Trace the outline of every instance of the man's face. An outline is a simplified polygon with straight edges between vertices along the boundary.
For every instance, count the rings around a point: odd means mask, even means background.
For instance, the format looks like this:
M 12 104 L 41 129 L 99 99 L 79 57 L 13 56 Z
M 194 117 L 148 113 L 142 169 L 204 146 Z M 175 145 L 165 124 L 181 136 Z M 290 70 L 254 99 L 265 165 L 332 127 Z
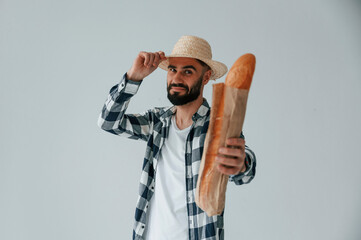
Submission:
M 196 59 L 190 58 L 169 58 L 169 62 L 167 80 L 167 86 L 168 98 L 172 104 L 180 106 L 190 103 L 202 96 L 203 90 L 203 86 L 208 82 L 209 78 L 207 77 L 211 73 L 207 74 L 204 68 Z

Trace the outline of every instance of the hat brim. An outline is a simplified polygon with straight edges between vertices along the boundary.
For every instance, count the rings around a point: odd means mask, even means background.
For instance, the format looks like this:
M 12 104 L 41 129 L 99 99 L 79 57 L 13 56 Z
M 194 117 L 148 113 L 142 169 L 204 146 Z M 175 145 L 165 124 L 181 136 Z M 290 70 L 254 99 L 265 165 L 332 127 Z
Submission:
M 188 55 L 183 55 L 179 54 L 173 55 L 166 56 L 167 59 L 161 62 L 159 65 L 160 68 L 167 71 L 168 70 L 169 62 L 168 58 L 175 57 L 185 57 L 198 59 L 202 61 L 208 65 L 211 68 L 212 72 L 210 79 L 215 80 L 225 75 L 228 70 L 227 66 L 224 64 L 220 62 L 209 59 L 196 58 Z

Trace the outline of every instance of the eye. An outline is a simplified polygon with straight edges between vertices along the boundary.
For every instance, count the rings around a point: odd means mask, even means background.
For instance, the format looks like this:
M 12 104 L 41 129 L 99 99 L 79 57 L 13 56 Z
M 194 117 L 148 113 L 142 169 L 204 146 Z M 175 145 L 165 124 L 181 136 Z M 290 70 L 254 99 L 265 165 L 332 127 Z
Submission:
M 173 68 L 172 68 L 167 69 L 171 72 L 175 72 L 177 71 Z
M 185 72 L 184 70 L 185 74 L 187 74 L 188 75 L 194 73 L 190 70 L 185 70 Z

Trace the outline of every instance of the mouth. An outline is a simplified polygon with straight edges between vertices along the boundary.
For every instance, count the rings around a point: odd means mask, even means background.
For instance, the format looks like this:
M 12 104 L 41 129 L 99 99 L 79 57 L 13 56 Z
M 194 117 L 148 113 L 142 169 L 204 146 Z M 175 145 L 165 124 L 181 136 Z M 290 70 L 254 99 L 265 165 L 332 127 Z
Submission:
M 186 88 L 180 87 L 171 87 L 172 90 L 175 91 L 179 92 L 182 91 L 186 91 Z

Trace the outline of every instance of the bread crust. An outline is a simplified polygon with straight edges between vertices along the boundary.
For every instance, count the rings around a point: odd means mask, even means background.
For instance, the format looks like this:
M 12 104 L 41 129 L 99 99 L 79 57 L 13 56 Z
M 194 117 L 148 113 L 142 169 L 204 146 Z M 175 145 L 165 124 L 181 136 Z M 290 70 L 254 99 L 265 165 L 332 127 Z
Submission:
M 207 133 L 199 173 L 196 192 L 196 204 L 210 216 L 221 214 L 223 211 L 225 203 L 225 195 L 228 179 L 228 175 L 221 174 L 217 169 L 217 164 L 215 159 L 218 154 L 218 148 L 225 145 L 225 140 L 229 137 L 238 137 L 241 133 L 245 114 L 249 88 L 250 88 L 255 67 L 255 58 L 253 54 L 246 54 L 237 59 L 227 75 L 225 83 L 213 84 L 212 107 L 210 119 L 210 124 Z
M 253 76 L 254 73 L 256 60 L 254 55 L 249 53 L 247 53 L 238 58 L 229 71 L 226 77 L 225 84 L 227 86 L 233 87 L 239 89 L 244 89 L 249 90 L 250 88 Z

